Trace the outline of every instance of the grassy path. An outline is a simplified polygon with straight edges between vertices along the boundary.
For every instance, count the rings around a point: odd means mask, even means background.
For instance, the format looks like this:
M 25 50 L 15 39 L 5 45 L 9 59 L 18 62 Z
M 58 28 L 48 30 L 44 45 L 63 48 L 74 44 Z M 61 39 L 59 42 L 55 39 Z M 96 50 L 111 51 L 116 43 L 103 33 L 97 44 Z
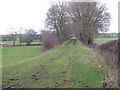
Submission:
M 94 51 L 92 51 L 83 45 L 79 42 L 77 42 L 76 45 L 71 44 L 67 45 L 66 44 L 66 43 L 52 50 L 42 54 L 41 55 L 36 57 L 31 60 L 24 63 L 11 66 L 4 68 L 3 66 L 3 86 L 6 87 L 16 87 L 43 88 L 43 87 L 46 88 L 50 87 L 51 88 L 55 87 L 56 88 L 68 88 L 66 87 L 75 88 L 87 88 L 94 87 L 94 88 L 98 87 L 102 87 L 101 82 L 105 77 L 102 71 L 102 69 L 95 65 L 99 57 L 95 56 L 93 52 Z M 14 78 L 14 80 L 9 80 L 9 78 Z

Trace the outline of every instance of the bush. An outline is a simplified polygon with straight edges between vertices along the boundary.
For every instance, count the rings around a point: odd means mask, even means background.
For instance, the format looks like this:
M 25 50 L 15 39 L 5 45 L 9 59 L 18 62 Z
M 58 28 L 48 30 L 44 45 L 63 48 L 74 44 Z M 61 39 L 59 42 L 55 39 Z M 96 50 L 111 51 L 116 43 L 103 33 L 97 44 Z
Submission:
M 114 40 L 107 43 L 103 44 L 99 46 L 98 45 L 98 49 L 100 53 L 104 58 L 104 60 L 105 60 L 107 64 L 113 65 L 117 65 L 118 63 L 118 56 L 120 51 L 118 50 L 120 47 L 118 44 L 120 43 L 120 39 L 118 40 Z
M 60 39 L 51 32 L 49 31 L 43 31 L 42 36 L 42 46 L 43 46 L 45 51 L 49 50 L 56 47 L 57 46 L 61 44 L 61 43 Z
M 97 49 L 100 54 L 100 56 L 101 54 L 103 58 L 102 65 L 109 66 L 109 68 L 106 74 L 106 79 L 102 82 L 104 83 L 102 83 L 104 87 L 120 87 L 119 77 L 120 77 L 118 73 L 120 73 L 118 71 L 120 70 L 119 66 L 120 62 L 119 64 L 120 60 L 119 58 L 120 50 L 120 39 L 118 40 L 114 40 L 104 44 L 98 46 Z

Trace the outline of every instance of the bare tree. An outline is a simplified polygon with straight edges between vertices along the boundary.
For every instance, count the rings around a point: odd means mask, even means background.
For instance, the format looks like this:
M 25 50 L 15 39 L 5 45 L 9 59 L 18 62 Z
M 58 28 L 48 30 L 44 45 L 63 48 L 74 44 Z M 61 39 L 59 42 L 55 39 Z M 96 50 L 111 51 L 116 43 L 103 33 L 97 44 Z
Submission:
M 53 4 L 49 9 L 47 15 L 46 24 L 49 29 L 52 30 L 56 31 L 56 33 L 60 39 L 67 39 L 68 38 L 67 35 L 67 24 L 66 26 L 67 22 L 67 19 L 68 21 L 67 17 L 66 13 L 67 14 L 65 10 L 66 6 L 66 3 L 62 3 L 60 2 L 56 4 Z
M 16 32 L 19 39 L 19 44 L 21 45 L 23 37 L 24 32 L 23 28 L 21 28 L 17 31 Z
M 12 31 L 10 32 L 9 33 L 9 40 L 13 41 L 13 45 L 15 45 L 15 41 L 17 40 L 17 35 L 15 31 Z M 11 29 L 13 30 L 13 28 Z
M 69 3 L 70 10 L 71 10 L 69 14 L 70 14 L 71 18 L 72 22 L 73 20 L 74 27 L 76 30 L 76 34 L 79 34 L 80 39 L 85 43 L 87 43 L 88 44 L 93 42 L 93 40 L 94 36 L 100 32 L 104 32 L 108 31 L 108 27 L 110 23 L 110 15 L 107 11 L 107 7 L 106 9 L 105 5 L 101 5 L 97 2 L 73 2 Z
M 35 37 L 37 32 L 36 33 L 33 29 L 30 29 L 26 30 L 26 31 L 24 35 L 24 42 L 28 43 L 26 44 L 29 45 L 30 45 L 32 41 L 33 41 Z
M 59 3 L 52 5 L 48 11 L 47 16 L 46 22 L 48 27 L 51 29 L 55 30 L 59 38 L 63 37 L 67 39 L 68 39 L 69 35 L 69 33 L 78 37 L 83 42 L 87 44 L 92 43 L 95 36 L 96 35 L 100 33 L 98 32 L 104 32 L 108 31 L 108 27 L 110 23 L 110 15 L 107 11 L 107 7 L 106 9 L 105 5 L 102 5 L 97 2 L 68 2 L 64 3 Z

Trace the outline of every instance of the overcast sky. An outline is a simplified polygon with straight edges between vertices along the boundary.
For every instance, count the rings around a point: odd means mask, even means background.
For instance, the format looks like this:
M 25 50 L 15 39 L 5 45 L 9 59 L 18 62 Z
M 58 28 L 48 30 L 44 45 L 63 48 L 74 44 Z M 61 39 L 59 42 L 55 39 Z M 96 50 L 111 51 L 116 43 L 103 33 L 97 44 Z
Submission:
M 17 30 L 22 27 L 22 28 L 29 29 L 31 28 L 35 30 L 36 31 L 38 31 L 42 29 L 45 29 L 44 23 L 47 11 L 50 6 L 51 2 L 55 1 L 57 0 L 0 0 L 0 34 L 6 34 L 10 31 L 11 31 L 12 28 L 14 28 L 14 30 Z M 96 0 L 102 2 L 103 2 L 106 6 L 108 9 L 109 13 L 110 13 L 112 18 L 109 32 L 118 32 L 118 1 L 120 0 Z M 75 0 L 77 1 L 79 0 Z

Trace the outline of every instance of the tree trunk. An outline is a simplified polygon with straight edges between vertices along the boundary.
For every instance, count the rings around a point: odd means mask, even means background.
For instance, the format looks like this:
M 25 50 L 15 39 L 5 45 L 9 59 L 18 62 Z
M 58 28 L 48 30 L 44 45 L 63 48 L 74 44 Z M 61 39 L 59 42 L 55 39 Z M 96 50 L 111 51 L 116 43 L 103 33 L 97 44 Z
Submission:
M 31 42 L 27 42 L 28 47 L 30 44 L 31 46 Z
M 15 41 L 13 41 L 13 45 L 15 45 Z
M 19 43 L 20 43 L 20 47 L 21 45 L 21 39 Z

